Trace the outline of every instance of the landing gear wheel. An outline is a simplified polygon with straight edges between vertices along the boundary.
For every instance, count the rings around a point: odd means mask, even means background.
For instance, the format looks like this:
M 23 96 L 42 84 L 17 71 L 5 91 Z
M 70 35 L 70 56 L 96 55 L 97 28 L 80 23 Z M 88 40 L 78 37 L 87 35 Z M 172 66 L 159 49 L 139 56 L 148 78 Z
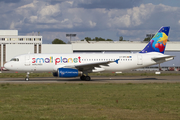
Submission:
M 29 78 L 27 77 L 26 76 L 25 81 L 29 81 Z
M 88 81 L 92 80 L 91 79 L 90 76 L 85 76 L 85 80 Z
M 86 75 L 85 77 L 83 74 L 80 78 L 81 80 L 85 80 Z

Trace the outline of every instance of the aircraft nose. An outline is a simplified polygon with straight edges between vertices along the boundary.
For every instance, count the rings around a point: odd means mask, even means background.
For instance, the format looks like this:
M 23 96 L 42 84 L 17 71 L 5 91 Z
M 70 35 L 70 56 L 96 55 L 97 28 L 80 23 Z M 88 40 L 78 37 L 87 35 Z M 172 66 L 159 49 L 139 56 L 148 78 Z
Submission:
M 8 70 L 10 68 L 10 64 L 9 63 L 5 63 L 4 66 L 4 68 Z

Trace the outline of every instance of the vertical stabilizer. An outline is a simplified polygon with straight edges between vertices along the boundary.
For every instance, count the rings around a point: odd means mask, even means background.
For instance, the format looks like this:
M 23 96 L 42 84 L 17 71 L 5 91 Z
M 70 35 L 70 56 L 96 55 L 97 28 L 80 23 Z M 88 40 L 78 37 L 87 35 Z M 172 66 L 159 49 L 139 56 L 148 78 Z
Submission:
M 168 38 L 169 31 L 170 27 L 161 27 L 160 29 L 150 41 L 147 45 L 140 53 L 156 52 L 159 52 L 164 54 L 165 49 Z

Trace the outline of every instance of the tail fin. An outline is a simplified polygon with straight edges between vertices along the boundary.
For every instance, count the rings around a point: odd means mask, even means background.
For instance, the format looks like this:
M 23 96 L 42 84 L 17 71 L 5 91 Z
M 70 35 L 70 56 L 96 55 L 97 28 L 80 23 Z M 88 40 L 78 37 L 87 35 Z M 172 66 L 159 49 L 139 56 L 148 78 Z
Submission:
M 140 52 L 138 53 L 142 53 L 155 52 L 159 52 L 164 54 L 165 49 L 168 38 L 169 31 L 170 27 L 161 27 L 160 29 L 156 34 L 150 41 L 146 47 Z

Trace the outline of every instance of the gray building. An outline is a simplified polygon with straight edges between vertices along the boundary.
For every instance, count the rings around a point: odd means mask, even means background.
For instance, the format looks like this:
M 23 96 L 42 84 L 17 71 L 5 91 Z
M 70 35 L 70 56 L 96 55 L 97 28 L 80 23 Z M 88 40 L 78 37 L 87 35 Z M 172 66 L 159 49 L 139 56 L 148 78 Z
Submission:
M 15 55 L 31 52 L 32 53 L 41 53 L 42 37 L 43 36 L 19 36 L 18 34 L 18 30 L 0 30 L 0 66 L 3 67 L 4 63 L 9 60 L 10 60 L 11 57 Z

